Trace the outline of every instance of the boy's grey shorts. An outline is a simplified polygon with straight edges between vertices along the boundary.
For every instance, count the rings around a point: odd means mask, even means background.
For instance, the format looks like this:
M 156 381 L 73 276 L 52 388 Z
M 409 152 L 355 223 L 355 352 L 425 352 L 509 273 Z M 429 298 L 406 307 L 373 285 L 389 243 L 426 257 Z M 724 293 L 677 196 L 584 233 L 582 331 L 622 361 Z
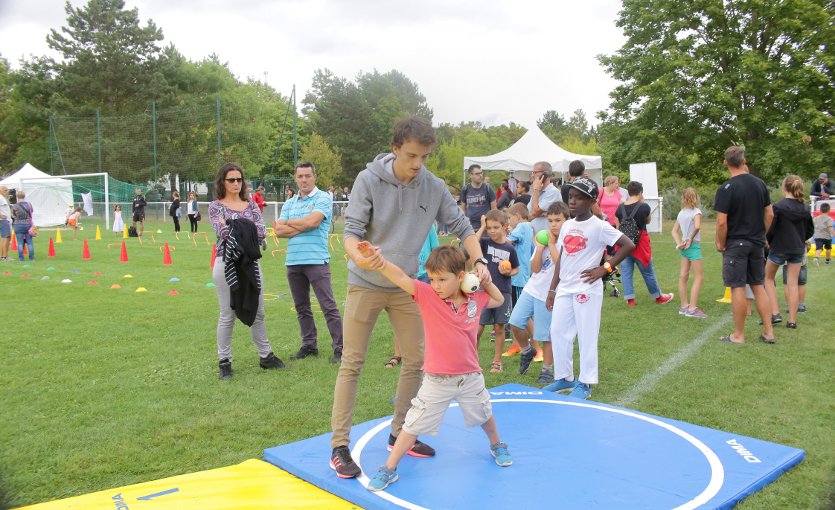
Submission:
M 490 395 L 485 386 L 484 379 L 481 371 L 460 375 L 440 375 L 428 373 L 424 374 L 422 385 L 417 395 L 412 401 L 412 407 L 407 413 L 402 430 L 410 434 L 418 436 L 429 435 L 437 435 L 445 413 L 454 398 L 463 412 L 465 427 L 476 427 L 484 424 L 492 415 L 492 407 L 490 401 Z

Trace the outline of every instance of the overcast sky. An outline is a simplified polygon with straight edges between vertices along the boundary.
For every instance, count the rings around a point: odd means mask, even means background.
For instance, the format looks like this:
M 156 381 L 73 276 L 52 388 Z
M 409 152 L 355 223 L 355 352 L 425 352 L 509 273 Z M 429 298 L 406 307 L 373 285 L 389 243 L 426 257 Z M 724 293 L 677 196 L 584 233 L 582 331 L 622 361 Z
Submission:
M 423 0 L 415 3 L 398 0 L 180 0 L 126 0 L 126 8 L 138 7 L 143 25 L 151 18 L 163 32 L 166 44 L 173 42 L 185 57 L 196 61 L 215 52 L 242 80 L 249 76 L 266 81 L 287 96 L 295 83 L 299 102 L 309 88 L 314 70 L 328 67 L 335 75 L 352 79 L 358 72 L 399 70 L 418 85 L 434 112 L 434 123 L 478 120 L 489 126 L 515 122 L 529 128 L 548 110 L 556 110 L 569 118 L 574 109 L 584 109 L 590 122 L 596 124 L 595 114 L 609 105 L 608 93 L 618 84 L 603 71 L 595 55 L 615 53 L 626 41 L 615 23 L 621 4 L 619 0 Z M 17 68 L 20 57 L 51 54 L 45 40 L 50 28 L 59 29 L 67 23 L 63 0 L 0 0 L 0 52 Z M 74 7 L 82 7 L 82 0 L 71 0 Z

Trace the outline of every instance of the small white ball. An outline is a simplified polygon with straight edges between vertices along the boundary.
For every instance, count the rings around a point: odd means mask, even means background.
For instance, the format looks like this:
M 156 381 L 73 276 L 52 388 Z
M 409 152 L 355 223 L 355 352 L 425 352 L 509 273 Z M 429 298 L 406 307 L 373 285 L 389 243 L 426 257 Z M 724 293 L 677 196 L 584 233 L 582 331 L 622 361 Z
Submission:
M 461 283 L 461 290 L 465 293 L 470 294 L 476 291 L 479 287 L 479 279 L 475 274 L 471 273 L 466 273 Z

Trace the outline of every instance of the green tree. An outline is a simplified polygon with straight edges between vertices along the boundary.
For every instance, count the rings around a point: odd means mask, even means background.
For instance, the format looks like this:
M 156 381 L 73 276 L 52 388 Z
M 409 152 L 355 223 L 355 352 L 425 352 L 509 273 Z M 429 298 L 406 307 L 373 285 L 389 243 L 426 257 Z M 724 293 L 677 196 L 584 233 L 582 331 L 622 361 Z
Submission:
M 621 169 L 634 162 L 657 161 L 660 169 L 703 182 L 722 180 L 726 175 L 722 168 L 723 152 L 730 145 L 745 145 L 750 172 L 772 181 L 789 172 L 810 177 L 833 165 L 834 150 L 833 93 L 835 52 L 834 6 L 829 0 L 777 0 L 773 1 L 713 0 L 678 1 L 668 0 L 625 0 L 617 25 L 623 28 L 628 41 L 615 55 L 598 57 L 607 72 L 622 83 L 612 93 L 609 111 L 600 113 L 603 150 L 608 161 Z
M 443 178 L 451 188 L 458 189 L 462 187 L 464 158 L 490 155 L 506 149 L 512 145 L 527 132 L 524 127 L 512 123 L 508 126 L 503 125 L 490 127 L 485 127 L 479 122 L 462 122 L 457 126 L 445 123 L 436 128 L 436 134 L 439 143 L 426 162 L 426 168 L 439 177 Z
M 338 181 L 342 171 L 340 152 L 337 147 L 330 146 L 322 137 L 315 133 L 310 135 L 307 143 L 301 150 L 299 156 L 299 160 L 312 162 L 316 168 L 317 178 L 316 184 L 319 189 L 326 190 L 328 186 L 332 184 L 341 187 L 348 184 Z
M 87 112 L 99 108 L 105 116 L 142 111 L 148 102 L 173 97 L 174 89 L 168 84 L 163 72 L 166 67 L 166 56 L 156 43 L 164 39 L 162 32 L 150 19 L 145 27 L 140 26 L 138 9 L 125 10 L 123 0 L 90 0 L 84 8 L 74 9 L 68 0 L 65 7 L 68 27 L 62 27 L 61 32 L 52 29 L 47 38 L 50 48 L 63 54 L 63 61 L 54 63 L 54 72 L 61 78 L 56 83 L 56 91 L 77 108 L 82 105 Z
M 312 86 L 302 102 L 306 105 L 305 111 L 309 116 L 312 130 L 324 138 L 329 144 L 340 148 L 344 180 L 351 182 L 356 176 L 378 153 L 389 152 L 394 121 L 417 114 L 431 121 L 432 113 L 418 87 L 395 69 L 383 75 L 376 71 L 357 75 L 355 83 L 333 75 L 328 69 L 315 71 Z

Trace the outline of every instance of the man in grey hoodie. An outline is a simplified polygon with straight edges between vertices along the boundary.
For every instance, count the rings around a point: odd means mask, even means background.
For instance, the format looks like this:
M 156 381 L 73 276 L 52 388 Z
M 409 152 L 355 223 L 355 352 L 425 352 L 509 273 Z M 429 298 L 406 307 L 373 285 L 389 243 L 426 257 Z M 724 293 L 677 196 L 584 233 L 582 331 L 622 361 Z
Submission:
M 357 176 L 345 215 L 344 246 L 350 259 L 348 285 L 343 324 L 343 357 L 335 387 L 332 415 L 331 466 L 340 478 L 352 478 L 361 474 L 361 469 L 352 459 L 348 447 L 359 374 L 364 364 L 371 334 L 380 311 L 386 310 L 401 348 L 402 365 L 395 400 L 395 411 L 389 441 L 390 450 L 400 432 L 407 412 L 420 386 L 424 356 L 424 330 L 419 310 L 411 296 L 392 283 L 377 270 L 384 264 L 382 255 L 414 278 L 419 268 L 419 254 L 428 231 L 436 219 L 463 241 L 464 248 L 475 258 L 475 270 L 481 282 L 490 281 L 490 276 L 477 239 L 469 222 L 450 194 L 443 180 L 430 173 L 423 165 L 436 142 L 435 134 L 430 122 L 417 116 L 396 122 L 392 139 L 392 154 L 380 154 Z M 408 454 L 417 457 L 432 457 L 436 452 L 426 444 L 417 441 Z M 366 258 L 356 247 L 363 240 L 374 246 L 374 254 Z

